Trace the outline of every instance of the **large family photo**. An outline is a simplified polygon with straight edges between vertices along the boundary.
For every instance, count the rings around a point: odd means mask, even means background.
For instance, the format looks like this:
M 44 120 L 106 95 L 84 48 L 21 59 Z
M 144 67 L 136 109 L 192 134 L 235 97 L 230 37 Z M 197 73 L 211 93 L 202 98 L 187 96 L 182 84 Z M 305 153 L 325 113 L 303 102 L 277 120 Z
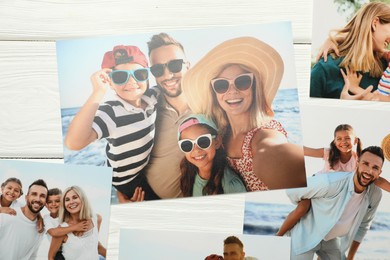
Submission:
M 99 259 L 105 259 L 108 236 L 108 227 L 110 215 L 111 170 L 108 168 L 47 163 L 25 162 L 1 160 L 0 165 L 1 172 L 0 242 L 0 259 Z
M 292 44 L 291 23 L 284 22 L 264 25 L 250 25 L 243 27 L 226 27 L 173 32 L 63 41 L 57 42 L 59 76 L 65 156 L 65 163 L 104 165 L 113 166 L 113 177 L 114 197 L 120 202 L 130 202 L 171 198 L 233 193 L 306 186 L 301 136 L 299 109 Z M 199 40 L 209 35 L 214 35 L 208 42 Z M 84 58 L 74 62 L 82 54 Z

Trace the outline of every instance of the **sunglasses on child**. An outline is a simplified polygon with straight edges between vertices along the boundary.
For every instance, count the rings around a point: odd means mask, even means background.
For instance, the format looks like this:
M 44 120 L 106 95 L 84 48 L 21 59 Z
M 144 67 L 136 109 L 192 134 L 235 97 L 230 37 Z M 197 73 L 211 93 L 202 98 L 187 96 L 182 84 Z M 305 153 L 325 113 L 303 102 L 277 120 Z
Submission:
M 253 73 L 247 73 L 239 75 L 234 79 L 218 78 L 211 80 L 211 85 L 214 91 L 219 94 L 223 94 L 227 92 L 229 89 L 230 85 L 234 85 L 235 88 L 240 91 L 244 91 L 248 89 L 252 86 L 253 80 Z
M 214 138 L 217 136 L 209 134 L 205 134 L 200 136 L 194 140 L 187 139 L 183 139 L 179 141 L 178 142 L 180 149 L 182 152 L 187 153 L 191 152 L 196 144 L 200 149 L 204 150 L 208 149 L 211 145 L 212 141 L 212 138 Z
M 138 82 L 143 82 L 149 79 L 149 69 L 147 68 L 139 68 L 141 69 L 129 70 L 114 70 L 109 73 L 109 75 L 112 81 L 117 85 L 123 85 L 127 83 L 130 77 L 130 75 Z
M 173 73 L 177 73 L 181 71 L 184 63 L 184 60 L 182 59 L 175 59 L 163 64 L 156 64 L 150 67 L 150 70 L 154 77 L 160 77 L 164 74 L 164 70 L 166 66 L 170 72 Z

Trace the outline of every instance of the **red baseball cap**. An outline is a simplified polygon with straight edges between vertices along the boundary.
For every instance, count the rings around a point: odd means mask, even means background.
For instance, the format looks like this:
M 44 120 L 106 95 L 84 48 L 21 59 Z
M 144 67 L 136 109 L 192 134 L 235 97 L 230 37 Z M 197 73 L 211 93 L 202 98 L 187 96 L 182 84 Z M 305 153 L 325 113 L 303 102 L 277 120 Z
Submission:
M 136 63 L 144 67 L 148 67 L 148 62 L 145 55 L 144 55 L 138 47 L 134 46 L 129 46 L 119 45 L 114 47 L 112 51 L 109 51 L 104 54 L 103 60 L 101 66 L 102 70 L 104 68 L 112 68 L 116 66 L 117 65 L 127 63 Z

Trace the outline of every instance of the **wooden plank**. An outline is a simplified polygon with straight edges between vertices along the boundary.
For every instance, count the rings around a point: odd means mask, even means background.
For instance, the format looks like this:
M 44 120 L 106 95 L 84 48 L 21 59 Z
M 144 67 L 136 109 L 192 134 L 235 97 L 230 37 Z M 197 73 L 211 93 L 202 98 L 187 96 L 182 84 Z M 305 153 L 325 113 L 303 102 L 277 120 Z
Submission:
M 121 228 L 155 230 L 165 230 L 191 232 L 228 233 L 233 234 L 241 234 L 243 227 L 244 208 L 245 194 L 238 194 L 236 195 L 226 195 L 207 197 L 157 201 L 111 206 L 111 212 L 107 259 L 118 259 L 119 249 L 119 236 Z
M 241 1 L 237 0 L 215 0 L 183 1 L 175 0 L 163 1 L 155 0 L 133 1 L 121 0 L 111 1 L 71 0 L 67 1 L 55 0 L 51 1 L 11 0 L 2 0 L 0 4 L 0 40 L 53 40 L 76 37 L 85 37 L 109 35 L 120 35 L 152 31 L 184 29 L 211 26 L 253 24 L 278 21 L 292 21 L 295 41 L 300 42 L 309 42 L 311 37 L 311 25 L 312 1 L 306 0 L 264 0 L 260 1 L 254 0 Z

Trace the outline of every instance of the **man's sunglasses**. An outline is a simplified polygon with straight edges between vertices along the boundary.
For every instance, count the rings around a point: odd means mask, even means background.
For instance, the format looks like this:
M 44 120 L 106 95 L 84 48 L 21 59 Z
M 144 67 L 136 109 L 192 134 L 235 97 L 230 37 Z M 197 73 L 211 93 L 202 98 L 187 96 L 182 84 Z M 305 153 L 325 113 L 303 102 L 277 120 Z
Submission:
M 164 70 L 166 66 L 170 72 L 173 73 L 177 73 L 181 71 L 184 63 L 184 60 L 182 59 L 175 59 L 163 64 L 156 64 L 150 67 L 150 70 L 154 77 L 160 77 L 164 74 Z
M 234 85 L 237 90 L 242 91 L 249 89 L 252 85 L 253 81 L 253 73 L 247 73 L 239 75 L 234 79 L 218 78 L 211 80 L 211 85 L 214 91 L 219 94 L 223 94 L 227 92 L 229 89 L 230 85 Z
M 130 75 L 138 82 L 142 82 L 148 80 L 149 76 L 149 69 L 147 68 L 139 68 L 141 69 L 129 70 L 113 70 L 113 71 L 109 73 L 109 75 L 112 81 L 117 85 L 123 85 L 127 83 L 130 77 Z
M 214 138 L 217 136 L 209 134 L 205 134 L 200 136 L 194 140 L 186 139 L 179 140 L 178 143 L 181 151 L 185 153 L 188 153 L 192 151 L 195 145 L 196 144 L 199 148 L 204 150 L 208 149 L 211 145 L 212 141 L 212 138 Z

